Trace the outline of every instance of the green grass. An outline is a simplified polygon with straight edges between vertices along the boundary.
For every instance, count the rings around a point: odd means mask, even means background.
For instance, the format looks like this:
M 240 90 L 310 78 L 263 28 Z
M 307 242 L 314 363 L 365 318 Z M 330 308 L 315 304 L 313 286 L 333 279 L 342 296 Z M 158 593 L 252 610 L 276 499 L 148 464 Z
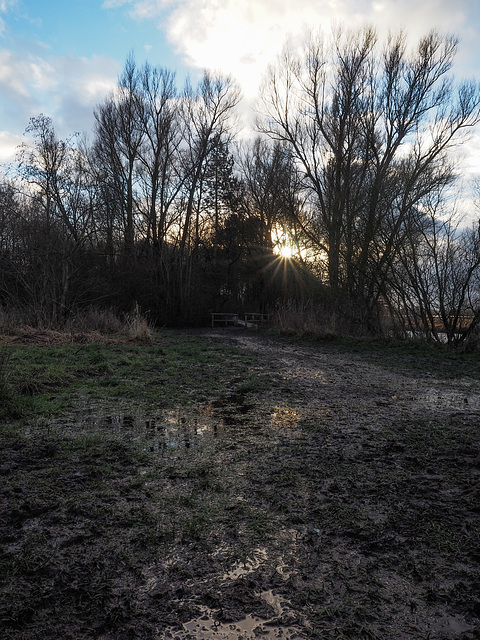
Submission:
M 151 345 L 125 344 L 98 344 L 55 346 L 5 346 L 0 354 L 0 397 L 4 400 L 0 419 L 54 415 L 66 411 L 82 397 L 85 402 L 99 400 L 154 407 L 197 404 L 221 392 L 229 378 L 229 368 L 225 362 L 234 363 L 239 357 L 239 351 L 218 346 L 209 347 L 187 334 L 166 331 L 158 334 L 156 343 Z M 240 368 L 245 380 L 242 392 L 246 393 L 259 387 L 259 379 L 249 370 L 253 361 L 242 358 Z M 5 371 L 7 366 L 2 363 L 8 363 L 8 378 Z
M 412 340 L 365 339 L 361 340 L 351 339 L 338 339 L 338 345 L 342 350 L 350 351 L 370 362 L 378 364 L 383 364 L 394 369 L 404 369 L 419 373 L 429 371 L 438 378 L 450 378 L 459 376 L 476 380 L 480 380 L 480 350 L 466 352 L 462 349 L 449 349 L 442 346 L 430 344 L 422 341 Z

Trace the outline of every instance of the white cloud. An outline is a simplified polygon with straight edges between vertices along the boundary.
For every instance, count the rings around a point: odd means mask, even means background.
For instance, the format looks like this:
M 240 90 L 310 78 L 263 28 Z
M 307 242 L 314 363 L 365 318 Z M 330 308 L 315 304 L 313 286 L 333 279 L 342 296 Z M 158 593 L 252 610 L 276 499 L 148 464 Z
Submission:
M 89 58 L 59 57 L 50 59 L 58 81 L 50 96 L 50 115 L 54 121 L 54 125 L 59 135 L 63 137 L 75 131 L 89 131 L 93 123 L 93 110 L 113 89 L 116 84 L 120 67 L 118 63 L 110 59 L 96 56 Z
M 11 161 L 15 154 L 17 146 L 19 146 L 22 142 L 22 137 L 18 135 L 11 133 L 7 131 L 0 131 L 0 164 L 5 164 Z
M 58 136 L 63 138 L 76 131 L 91 131 L 93 124 L 93 110 L 101 102 L 115 86 L 120 67 L 116 61 L 96 56 L 85 58 L 51 56 L 36 56 L 4 50 L 0 50 L 0 123 L 4 130 L 0 137 L 0 162 L 4 162 L 11 156 L 17 143 L 11 144 L 11 140 L 18 140 L 19 136 L 26 128 L 31 118 L 43 113 L 52 118 Z
M 21 56 L 9 50 L 4 49 L 0 51 L 0 88 L 2 93 L 20 98 L 27 99 L 32 95 L 35 90 L 50 91 L 58 84 L 58 80 L 55 67 L 46 59 L 35 55 L 29 55 Z
M 36 90 L 46 91 L 49 92 L 55 90 L 58 84 L 58 79 L 55 68 L 51 63 L 44 59 L 38 57 L 27 60 L 28 76 L 28 83 Z
M 227 0 L 220 5 L 212 0 L 204 0 L 199 4 L 191 0 L 183 0 L 170 15 L 167 35 L 172 44 L 191 66 L 201 68 L 213 68 L 232 75 L 239 80 L 247 96 L 256 94 L 260 77 L 282 46 L 288 35 L 296 35 L 305 29 L 308 24 L 321 22 L 328 23 L 328 19 L 317 17 L 324 14 L 318 11 L 318 2 L 307 1 L 302 3 L 301 9 L 284 0 L 274 2 L 247 0 L 240 2 L 236 0 Z
M 462 171 L 466 177 L 478 176 L 480 165 L 480 131 L 476 130 L 466 141 L 464 141 L 458 155 L 462 161 Z
M 178 0 L 106 0 L 104 8 L 127 6 L 132 17 L 138 20 L 155 18 L 178 55 L 191 67 L 215 69 L 232 75 L 239 80 L 247 96 L 253 97 L 258 89 L 260 77 L 276 56 L 287 37 L 299 38 L 309 28 L 323 27 L 329 30 L 332 22 L 354 28 L 366 23 L 374 24 L 382 34 L 404 28 L 414 42 L 432 28 L 455 33 L 468 30 L 475 3 L 470 0 L 458 0 L 453 4 L 448 0 L 331 0 L 304 0 L 300 3 L 294 3 L 289 0 Z M 466 46 L 477 46 L 472 33 L 467 39 Z
M 17 57 L 11 52 L 7 50 L 0 50 L 0 89 L 2 93 L 10 96 L 15 95 L 20 98 L 29 96 L 25 83 L 25 78 L 28 74 L 29 70 L 29 65 L 23 60 Z

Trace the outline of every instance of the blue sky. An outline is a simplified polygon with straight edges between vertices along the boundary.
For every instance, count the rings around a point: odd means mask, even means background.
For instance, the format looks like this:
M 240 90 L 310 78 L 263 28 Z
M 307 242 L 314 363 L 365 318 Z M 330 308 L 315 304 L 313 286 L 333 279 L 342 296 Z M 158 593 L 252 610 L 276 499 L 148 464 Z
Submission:
M 187 73 L 195 80 L 205 67 L 232 74 L 243 88 L 247 105 L 254 102 L 262 74 L 273 60 L 287 37 L 298 37 L 306 28 L 321 26 L 330 29 L 332 22 L 355 28 L 367 23 L 375 25 L 381 34 L 404 28 L 413 41 L 433 28 L 456 34 L 461 40 L 455 71 L 459 77 L 480 77 L 480 2 L 474 0 L 325 0 L 0 0 L 0 162 L 8 161 L 19 143 L 30 118 L 41 113 L 52 117 L 58 135 L 64 137 L 75 131 L 92 131 L 94 106 L 102 102 L 114 84 L 128 55 L 132 51 L 140 64 L 145 61 L 177 71 L 180 88 Z

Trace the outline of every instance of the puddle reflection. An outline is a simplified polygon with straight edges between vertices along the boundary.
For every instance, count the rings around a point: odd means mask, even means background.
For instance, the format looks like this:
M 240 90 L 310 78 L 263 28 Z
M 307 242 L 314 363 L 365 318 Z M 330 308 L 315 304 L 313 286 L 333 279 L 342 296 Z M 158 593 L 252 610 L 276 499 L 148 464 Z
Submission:
M 285 407 L 276 406 L 273 411 L 271 415 L 271 425 L 274 427 L 281 427 L 296 428 L 301 420 L 301 416 L 296 410 L 291 408 Z
M 237 640 L 241 638 L 255 638 L 260 637 L 266 640 L 272 640 L 282 638 L 285 640 L 289 638 L 299 637 L 296 632 L 293 636 L 289 634 L 289 629 L 272 626 L 271 620 L 258 617 L 249 614 L 244 618 L 234 623 L 218 623 L 207 609 L 204 614 L 199 618 L 183 624 L 183 632 L 172 632 L 168 637 L 180 640 L 195 638 L 198 640 Z M 278 600 L 271 591 L 261 595 L 270 606 L 276 605 Z
M 65 435 L 78 436 L 82 431 L 86 433 L 101 433 L 112 434 L 125 440 L 139 442 L 143 447 L 145 451 L 155 451 L 159 452 L 180 449 L 190 449 L 222 435 L 224 425 L 223 420 L 214 414 L 211 406 L 205 406 L 191 411 L 181 410 L 165 410 L 149 416 L 131 413 L 101 413 L 86 409 L 68 418 L 57 419 L 49 421 L 47 427 L 58 431 Z M 46 425 L 38 425 L 27 428 L 28 432 L 44 429 Z

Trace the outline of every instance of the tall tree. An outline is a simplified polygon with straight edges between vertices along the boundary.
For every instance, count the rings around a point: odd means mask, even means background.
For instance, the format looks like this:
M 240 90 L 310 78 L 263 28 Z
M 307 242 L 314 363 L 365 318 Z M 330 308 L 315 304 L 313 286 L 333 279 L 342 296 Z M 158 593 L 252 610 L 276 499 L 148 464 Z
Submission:
M 454 173 L 447 154 L 479 120 L 480 93 L 476 84 L 467 82 L 455 87 L 449 74 L 457 47 L 457 39 L 432 32 L 421 39 L 413 53 L 408 53 L 404 34 L 390 37 L 379 52 L 377 35 L 372 28 L 349 33 L 337 32 L 331 42 L 321 34 L 313 34 L 300 55 L 285 49 L 276 66 L 272 67 L 264 84 L 261 107 L 264 117 L 259 123 L 260 129 L 273 138 L 289 145 L 310 192 L 315 224 L 311 228 L 317 247 L 325 253 L 328 263 L 328 283 L 334 294 L 346 293 L 358 302 L 369 323 L 374 320 L 376 303 L 386 290 L 391 261 L 403 237 L 408 234 L 407 224 L 412 210 L 421 208 L 423 199 L 453 181 Z
M 192 221 L 196 212 L 195 229 L 198 229 L 199 217 L 199 206 L 194 210 L 199 197 L 198 189 L 201 185 L 202 177 L 207 160 L 215 147 L 222 141 L 227 143 L 234 127 L 234 110 L 240 99 L 240 93 L 238 88 L 230 77 L 214 76 L 206 72 L 195 91 L 187 81 L 185 88 L 182 102 L 185 146 L 184 151 L 184 163 L 186 178 L 186 204 L 180 246 L 180 251 L 184 252 L 192 232 Z M 194 233 L 195 242 L 198 240 L 198 234 Z
M 118 87 L 106 101 L 95 110 L 95 152 L 100 169 L 102 181 L 107 183 L 114 200 L 121 208 L 124 237 L 124 249 L 127 257 L 133 257 L 135 246 L 135 218 L 137 211 L 136 192 L 138 180 L 139 151 L 146 135 L 142 125 L 144 105 L 139 95 L 139 78 L 134 58 L 129 56 L 119 80 Z
M 143 108 L 139 110 L 140 123 L 144 134 L 144 144 L 139 147 L 139 156 L 144 193 L 148 209 L 146 213 L 147 225 L 147 238 L 156 248 L 161 248 L 169 226 L 168 217 L 169 210 L 182 184 L 182 174 L 179 161 L 179 148 L 181 140 L 181 134 L 177 95 L 175 83 L 175 74 L 164 68 L 152 67 L 147 63 L 139 70 L 139 98 L 143 104 Z

